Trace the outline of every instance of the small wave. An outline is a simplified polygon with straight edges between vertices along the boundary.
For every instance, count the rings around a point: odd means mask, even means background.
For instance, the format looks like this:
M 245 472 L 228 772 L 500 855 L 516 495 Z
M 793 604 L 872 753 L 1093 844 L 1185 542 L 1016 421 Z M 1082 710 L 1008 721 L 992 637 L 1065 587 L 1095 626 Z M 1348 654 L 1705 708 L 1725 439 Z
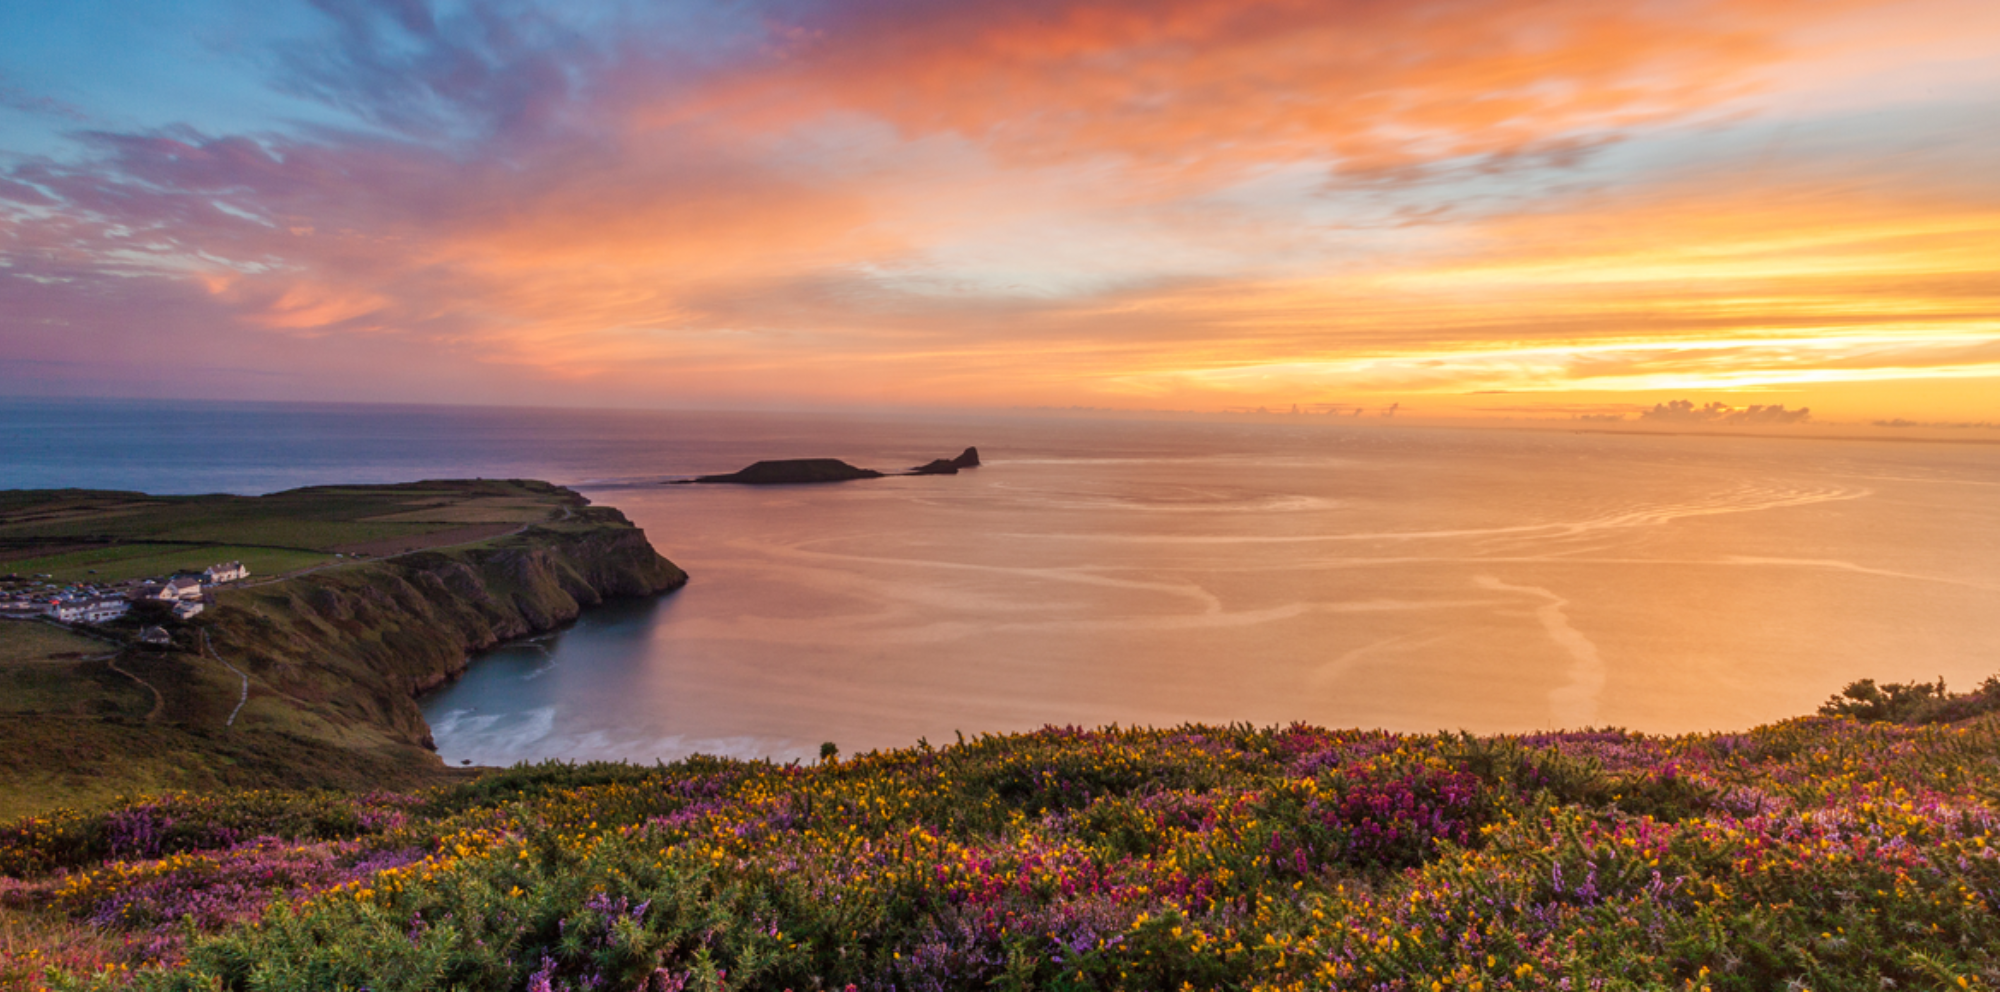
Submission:
M 1026 509 L 1168 513 L 1261 514 L 1332 511 L 1344 506 L 1342 500 L 1303 494 L 1246 494 L 1215 490 L 1206 491 L 1158 492 L 1142 495 L 1101 494 L 1072 492 L 1046 492 L 1000 485 L 993 488 L 1006 491 L 1008 497 Z
M 1012 533 L 1001 536 L 1026 539 L 1086 540 L 1100 542 L 1203 545 L 1299 544 L 1320 542 L 1411 541 L 1469 538 L 1517 538 L 1541 540 L 1597 534 L 1601 532 L 1660 526 L 1685 518 L 1716 514 L 1743 513 L 1867 497 L 1873 490 L 1845 487 L 1784 488 L 1776 487 L 1744 487 L 1689 501 L 1640 505 L 1582 519 L 1501 526 L 1404 531 L 1364 531 L 1340 533 L 1271 535 L 1125 534 L 1060 532 Z M 1339 506 L 1328 500 L 1328 507 Z

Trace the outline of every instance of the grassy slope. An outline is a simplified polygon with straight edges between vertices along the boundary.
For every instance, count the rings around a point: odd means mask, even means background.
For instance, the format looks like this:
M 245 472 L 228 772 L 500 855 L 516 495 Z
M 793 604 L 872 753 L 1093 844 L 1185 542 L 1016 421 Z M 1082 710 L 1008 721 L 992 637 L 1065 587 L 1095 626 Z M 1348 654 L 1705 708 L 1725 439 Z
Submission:
M 483 540 L 375 560 L 342 562 L 284 579 L 254 572 L 250 582 L 220 590 L 214 607 L 190 623 L 175 623 L 172 650 L 124 649 L 29 622 L 0 624 L 0 819 L 133 792 L 189 788 L 411 785 L 446 774 L 423 745 L 428 736 L 412 694 L 457 672 L 471 650 L 565 622 L 605 596 L 653 593 L 685 580 L 619 515 L 546 483 L 483 481 L 300 490 L 263 497 L 154 497 L 116 493 L 0 493 L 0 545 L 19 553 L 89 544 L 63 554 L 157 553 L 155 541 L 207 537 L 238 549 L 259 540 L 292 542 L 301 565 L 333 563 L 326 550 L 389 532 L 421 545 L 426 535 L 452 537 L 474 522 L 506 531 Z M 249 699 L 232 725 L 228 722 L 244 692 L 242 679 L 202 646 L 204 631 L 216 652 L 250 677 Z M 109 624 L 107 634 L 130 639 L 147 617 Z
M 111 552 L 108 561 L 136 554 L 185 554 L 199 561 L 202 547 L 265 549 L 315 555 L 329 555 L 348 545 L 388 539 L 410 539 L 452 530 L 471 522 L 529 524 L 551 519 L 565 506 L 579 505 L 578 497 L 550 484 L 519 480 L 429 481 L 398 486 L 314 487 L 255 497 L 223 495 L 157 496 L 136 493 L 82 490 L 0 491 L 0 562 L 13 572 L 32 573 L 30 564 L 50 560 L 61 567 L 90 567 L 80 552 Z
M 112 545 L 4 561 L 5 569 L 24 575 L 48 574 L 55 582 L 111 582 L 171 575 L 177 572 L 198 572 L 219 562 L 242 561 L 256 577 L 282 574 L 335 561 L 331 554 L 306 550 L 239 545 L 192 543 L 147 543 Z
M 72 633 L 62 628 L 37 621 L 12 621 L 0 627 L 0 665 L 8 666 L 20 664 L 58 661 L 83 655 L 106 653 L 111 648 L 102 641 Z

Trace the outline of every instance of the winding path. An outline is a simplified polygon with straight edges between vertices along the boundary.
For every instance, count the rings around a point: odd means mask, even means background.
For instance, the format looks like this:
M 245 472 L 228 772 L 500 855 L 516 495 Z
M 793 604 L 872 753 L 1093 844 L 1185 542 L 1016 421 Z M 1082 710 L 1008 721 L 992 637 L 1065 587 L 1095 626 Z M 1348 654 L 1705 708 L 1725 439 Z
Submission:
M 134 673 L 119 667 L 117 661 L 118 655 L 109 655 L 108 665 L 111 670 L 131 679 L 152 693 L 155 703 L 144 719 L 149 723 L 154 722 L 164 709 L 164 698 L 160 691 L 148 681 Z
M 232 726 L 234 721 L 247 701 L 249 685 L 247 674 L 238 669 L 220 657 L 213 647 L 207 629 L 201 631 L 204 648 L 211 657 L 238 675 L 242 682 L 241 696 L 237 705 L 225 722 L 225 727 Z

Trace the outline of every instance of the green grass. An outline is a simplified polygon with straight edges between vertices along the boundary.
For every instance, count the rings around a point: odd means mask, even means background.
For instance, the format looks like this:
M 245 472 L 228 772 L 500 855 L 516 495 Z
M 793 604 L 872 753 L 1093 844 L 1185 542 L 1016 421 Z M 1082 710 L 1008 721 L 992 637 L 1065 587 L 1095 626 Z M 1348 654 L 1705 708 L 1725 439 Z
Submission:
M 46 574 L 61 582 L 97 581 L 102 582 L 168 576 L 178 571 L 197 572 L 216 564 L 239 560 L 250 568 L 252 579 L 279 575 L 337 560 L 331 554 L 297 549 L 214 544 L 122 544 L 4 562 L 6 570 L 24 575 Z
M 0 790 L 0 824 L 26 815 L 44 815 L 58 808 L 98 807 L 123 795 L 155 794 L 171 790 L 260 789 L 330 785 L 355 790 L 417 786 L 463 773 L 417 765 L 399 757 L 329 747 L 323 741 L 263 730 L 194 729 L 166 724 L 147 724 L 135 718 L 20 716 L 0 712 L 0 776 L 9 786 Z
M 0 665 L 46 662 L 59 655 L 81 656 L 103 654 L 113 649 L 100 641 L 76 635 L 39 621 L 8 620 L 0 622 Z
M 71 660 L 0 666 L 0 714 L 50 714 L 73 717 L 143 718 L 153 705 L 152 695 L 130 678 L 112 670 L 105 660 L 81 661 Z
M 479 522 L 529 522 L 547 517 L 575 500 L 572 494 L 544 483 L 512 481 L 427 482 L 401 486 L 308 488 L 256 497 L 221 495 L 167 497 L 121 492 L 62 490 L 10 492 L 0 496 L 0 550 L 83 544 L 151 541 L 228 545 L 254 545 L 326 551 L 347 544 L 424 534 Z
M 430 502 L 402 513 L 384 514 L 370 519 L 379 522 L 445 523 L 459 525 L 499 523 L 529 524 L 544 521 L 552 515 L 552 508 L 545 499 L 490 497 L 466 501 L 450 501 Z
M 250 544 L 329 551 L 349 545 L 385 539 L 415 537 L 452 528 L 452 524 L 329 520 L 301 518 L 229 519 L 192 521 L 178 525 L 162 533 L 161 538 L 180 541 L 240 542 Z

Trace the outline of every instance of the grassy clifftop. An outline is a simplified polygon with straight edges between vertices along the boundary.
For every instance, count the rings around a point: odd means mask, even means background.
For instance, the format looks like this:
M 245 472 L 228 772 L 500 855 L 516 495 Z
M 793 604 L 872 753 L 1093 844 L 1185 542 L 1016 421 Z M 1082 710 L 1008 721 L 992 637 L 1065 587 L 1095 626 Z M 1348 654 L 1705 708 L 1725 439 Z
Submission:
M 469 653 L 574 620 L 583 609 L 611 597 L 645 595 L 676 588 L 687 579 L 615 510 L 580 506 L 563 519 L 467 547 L 421 552 L 223 593 L 208 623 L 214 651 L 261 683 L 240 718 L 244 726 L 297 727 L 304 711 L 316 735 L 350 738 L 354 745 L 392 748 L 425 745 L 429 735 L 413 697 L 461 672 Z
M 124 493 L 0 494 L 0 545 L 15 557 L 0 568 L 65 569 L 95 579 L 181 557 L 197 568 L 227 549 L 259 548 L 294 571 L 219 588 L 209 609 L 188 623 L 134 616 L 83 636 L 20 620 L 0 625 L 0 817 L 105 799 L 119 792 L 183 788 L 414 785 L 449 774 L 426 748 L 428 732 L 413 696 L 457 674 L 470 654 L 504 640 L 559 626 L 606 598 L 659 593 L 687 581 L 622 515 L 545 482 L 471 481 L 301 490 L 264 497 L 154 497 Z M 144 622 L 165 622 L 174 640 L 164 651 L 131 643 Z

